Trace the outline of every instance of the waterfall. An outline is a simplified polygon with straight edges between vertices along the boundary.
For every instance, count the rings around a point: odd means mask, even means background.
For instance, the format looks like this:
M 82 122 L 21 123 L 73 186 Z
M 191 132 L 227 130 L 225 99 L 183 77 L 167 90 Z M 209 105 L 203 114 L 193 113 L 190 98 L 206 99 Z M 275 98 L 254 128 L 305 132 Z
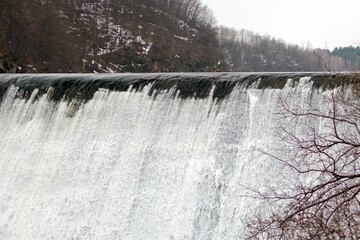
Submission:
M 280 165 L 260 153 L 256 149 L 274 150 L 280 146 L 274 139 L 278 136 L 277 126 L 287 120 L 279 120 L 277 114 L 281 109 L 281 99 L 285 99 L 289 105 L 299 105 L 305 108 L 309 105 L 322 106 L 322 96 L 337 86 L 326 86 L 330 74 L 301 73 L 267 74 L 196 73 L 191 74 L 47 75 L 0 75 L 0 239 L 173 239 L 243 239 L 245 221 L 255 213 L 267 207 L 257 200 L 247 197 L 245 186 L 260 188 L 265 184 L 280 183 L 282 174 Z M 341 85 L 347 82 L 346 74 Z

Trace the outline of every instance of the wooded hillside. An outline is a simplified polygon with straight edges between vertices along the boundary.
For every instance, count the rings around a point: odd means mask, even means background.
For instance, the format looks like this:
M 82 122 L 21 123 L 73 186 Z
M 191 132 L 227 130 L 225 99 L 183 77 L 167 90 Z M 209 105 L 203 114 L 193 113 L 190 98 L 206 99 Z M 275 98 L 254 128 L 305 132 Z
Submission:
M 210 9 L 201 3 L 202 0 L 45 0 L 0 0 L 0 72 L 143 72 L 239 71 L 247 72 L 304 71 L 349 71 L 358 70 L 360 65 L 359 48 L 351 47 L 337 48 L 333 51 L 300 47 L 269 36 L 262 36 L 249 31 L 216 26 L 216 21 Z
M 154 1 L 142 0 L 59 0 L 55 1 L 47 0 L 1 0 L 0 5 L 0 20 L 2 26 L 0 36 L 0 48 L 3 61 L 2 66 L 10 71 L 43 72 L 134 72 L 179 71 L 222 71 L 226 70 L 222 55 L 218 47 L 217 34 L 214 24 L 215 20 L 210 10 L 201 4 L 200 0 L 158 0 Z M 14 67 L 17 61 L 21 62 L 21 67 Z
M 337 48 L 332 51 L 321 49 L 313 49 L 308 46 L 304 47 L 288 44 L 281 40 L 270 36 L 262 36 L 246 30 L 237 30 L 225 27 L 220 27 L 219 34 L 220 47 L 226 59 L 230 71 L 259 72 L 272 72 L 279 71 L 283 72 L 324 71 L 354 71 L 359 70 L 360 64 L 360 57 L 357 52 L 360 48 L 351 47 L 345 48 Z

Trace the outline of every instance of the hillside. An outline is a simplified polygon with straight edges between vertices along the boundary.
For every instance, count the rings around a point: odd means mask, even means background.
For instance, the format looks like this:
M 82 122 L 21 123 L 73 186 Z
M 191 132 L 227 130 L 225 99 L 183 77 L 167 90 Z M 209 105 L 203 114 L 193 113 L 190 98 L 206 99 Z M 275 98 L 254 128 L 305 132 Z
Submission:
M 246 30 L 238 30 L 225 27 L 217 27 L 215 19 L 211 11 L 198 0 L 30 0 L 0 0 L 0 72 L 81 72 L 85 73 L 140 72 L 186 72 L 217 71 L 256 72 L 344 71 L 359 70 L 360 64 L 359 47 L 340 47 L 332 51 L 291 45 L 273 37 L 260 35 Z
M 354 71 L 359 70 L 360 64 L 360 58 L 358 54 L 359 48 L 352 47 L 342 48 L 337 48 L 332 51 L 321 49 L 311 49 L 311 47 L 300 47 L 297 45 L 288 44 L 281 40 L 268 36 L 262 36 L 246 30 L 237 30 L 225 27 L 220 27 L 219 34 L 220 47 L 226 59 L 230 71 L 251 72 L 292 72 L 315 71 Z
M 167 0 L 150 1 L 142 0 L 103 0 L 99 1 L 87 0 L 32 1 L 28 0 L 5 0 L 0 3 L 0 15 L 2 26 L 0 44 L 0 54 L 2 70 L 22 72 L 130 72 L 221 71 L 226 70 L 222 55 L 218 48 L 214 19 L 210 11 L 197 0 L 185 1 L 177 1 L 177 4 L 169 5 Z M 21 62 L 21 66 L 17 66 L 17 62 Z

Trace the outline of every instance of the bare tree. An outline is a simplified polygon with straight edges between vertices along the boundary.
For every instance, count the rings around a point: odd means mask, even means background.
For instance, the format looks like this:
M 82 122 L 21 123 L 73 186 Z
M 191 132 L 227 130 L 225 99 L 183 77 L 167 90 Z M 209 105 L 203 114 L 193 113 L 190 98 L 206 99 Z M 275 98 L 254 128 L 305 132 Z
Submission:
M 356 97 L 358 93 L 355 84 L 353 90 L 354 97 L 349 98 L 335 90 L 325 97 L 326 107 L 316 107 L 310 106 L 306 109 L 290 106 L 284 100 L 282 103 L 284 111 L 280 115 L 294 124 L 290 128 L 285 126 L 281 127 L 280 141 L 287 146 L 289 152 L 283 156 L 260 150 L 274 160 L 280 163 L 289 174 L 293 176 L 292 185 L 287 189 L 275 188 L 269 188 L 265 191 L 255 191 L 257 196 L 268 203 L 277 206 L 274 211 L 265 215 L 258 215 L 247 223 L 248 239 L 360 239 L 360 112 L 360 102 Z M 355 75 L 353 80 L 358 82 L 360 78 Z M 304 133 L 300 134 L 295 128 L 301 129 Z M 314 122 L 321 125 L 315 126 Z

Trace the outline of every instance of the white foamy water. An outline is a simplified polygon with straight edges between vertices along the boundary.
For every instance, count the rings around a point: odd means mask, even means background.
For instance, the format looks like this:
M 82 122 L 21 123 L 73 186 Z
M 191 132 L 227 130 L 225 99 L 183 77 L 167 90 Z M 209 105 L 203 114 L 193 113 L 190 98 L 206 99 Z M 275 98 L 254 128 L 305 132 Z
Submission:
M 91 100 L 81 105 L 79 110 L 74 112 L 71 105 L 64 101 L 56 104 L 48 100 L 46 94 L 36 99 L 37 90 L 28 101 L 15 97 L 18 88 L 12 87 L 0 105 L 0 239 L 155 239 L 242 239 L 244 220 L 264 207 L 255 200 L 244 196 L 244 186 L 262 187 L 266 183 L 276 182 L 280 178 L 281 170 L 275 163 L 257 152 L 253 148 L 274 149 L 279 145 L 274 140 L 278 133 L 276 129 L 280 103 L 279 94 L 291 104 L 305 105 L 310 102 L 316 106 L 321 104 L 318 99 L 321 94 L 312 89 L 308 78 L 303 78 L 295 89 L 288 84 L 280 90 L 235 87 L 231 94 L 218 104 L 211 96 L 203 99 L 172 97 L 172 92 L 161 92 L 155 99 L 148 95 L 150 84 L 141 91 L 113 92 L 100 89 Z

